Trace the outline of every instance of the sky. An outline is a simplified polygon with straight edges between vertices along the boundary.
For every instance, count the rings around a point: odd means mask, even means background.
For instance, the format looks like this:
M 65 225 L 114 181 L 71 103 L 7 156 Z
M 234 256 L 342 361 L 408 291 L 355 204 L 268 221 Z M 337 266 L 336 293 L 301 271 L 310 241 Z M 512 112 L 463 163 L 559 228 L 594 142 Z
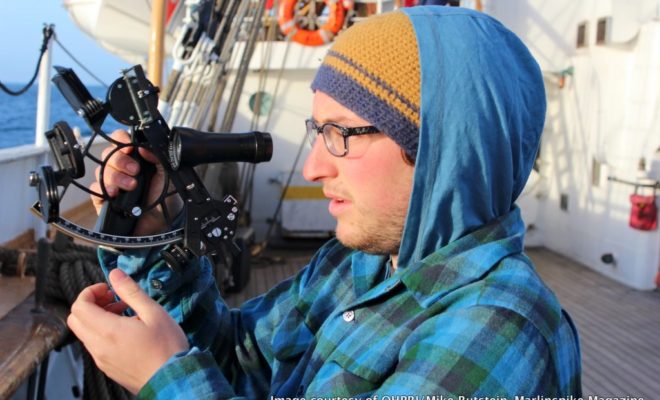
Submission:
M 57 38 L 71 53 L 104 82 L 108 84 L 117 78 L 121 69 L 130 66 L 126 62 L 106 51 L 77 27 L 62 4 L 62 0 L 25 0 L 13 1 L 3 0 L 0 12 L 2 19 L 0 26 L 0 83 L 27 83 L 34 73 L 43 37 L 42 30 L 44 23 L 54 24 Z M 74 62 L 54 41 L 52 48 L 53 65 L 60 65 L 74 68 L 84 83 L 89 84 L 96 82 L 81 69 Z

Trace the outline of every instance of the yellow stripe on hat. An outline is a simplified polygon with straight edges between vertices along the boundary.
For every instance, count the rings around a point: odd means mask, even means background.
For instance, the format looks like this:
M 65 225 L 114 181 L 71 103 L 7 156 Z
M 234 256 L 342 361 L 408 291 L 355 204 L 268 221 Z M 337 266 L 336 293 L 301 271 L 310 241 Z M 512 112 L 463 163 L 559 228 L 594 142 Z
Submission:
M 324 60 L 324 64 L 329 66 L 346 75 L 391 106 L 416 125 L 419 126 L 420 118 L 418 108 L 414 109 L 400 99 L 390 93 L 387 89 L 352 66 L 340 59 L 329 54 Z
M 359 22 L 336 38 L 331 50 L 346 58 L 348 62 L 328 54 L 323 63 L 347 75 L 399 111 L 419 127 L 420 89 L 420 69 L 416 36 L 410 19 L 403 12 L 391 12 L 369 18 L 363 22 Z M 391 95 L 380 82 L 392 89 L 406 101 L 404 102 Z M 361 71 L 369 71 L 371 78 Z M 405 102 L 413 105 L 416 109 L 412 109 Z M 369 38 L 368 43 L 363 38 Z

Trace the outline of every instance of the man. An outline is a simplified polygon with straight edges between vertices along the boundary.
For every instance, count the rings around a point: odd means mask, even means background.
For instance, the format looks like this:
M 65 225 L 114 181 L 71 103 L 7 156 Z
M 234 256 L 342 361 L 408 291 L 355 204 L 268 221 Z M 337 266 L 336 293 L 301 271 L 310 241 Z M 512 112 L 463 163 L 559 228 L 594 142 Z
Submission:
M 306 179 L 319 182 L 330 201 L 329 212 L 337 219 L 336 238 L 326 243 L 300 273 L 236 310 L 228 310 L 215 290 L 208 263 L 202 260 L 181 275 L 168 269 L 154 251 L 128 252 L 118 256 L 102 251 L 100 256 L 114 290 L 124 303 L 114 303 L 113 294 L 104 283 L 85 289 L 72 308 L 69 324 L 104 372 L 141 397 L 183 398 L 282 397 L 364 398 L 388 395 L 482 396 L 580 396 L 579 348 L 576 330 L 550 290 L 540 280 L 523 251 L 524 225 L 514 201 L 522 190 L 535 159 L 545 116 L 545 97 L 540 69 L 519 39 L 491 17 L 464 9 L 441 7 L 418 7 L 374 17 L 353 26 L 337 38 L 313 81 L 313 114 L 306 127 L 314 145 L 302 172 Z M 128 158 L 116 156 L 106 181 L 120 188 L 133 189 Z M 138 317 L 116 315 L 130 305 Z M 140 283 L 146 294 L 127 274 Z

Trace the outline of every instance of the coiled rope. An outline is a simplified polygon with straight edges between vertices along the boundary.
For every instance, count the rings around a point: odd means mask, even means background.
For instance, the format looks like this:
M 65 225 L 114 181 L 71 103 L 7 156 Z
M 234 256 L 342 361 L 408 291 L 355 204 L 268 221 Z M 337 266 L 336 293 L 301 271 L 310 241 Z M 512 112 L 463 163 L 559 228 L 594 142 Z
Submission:
M 105 278 L 99 265 L 96 250 L 91 247 L 77 244 L 65 237 L 56 239 L 56 244 L 52 246 L 49 259 L 49 266 L 46 276 L 46 296 L 51 299 L 63 301 L 70 306 L 84 288 L 96 283 L 105 282 Z M 117 399 L 127 399 L 132 398 L 131 394 L 109 378 L 97 368 L 90 354 L 85 349 L 83 353 L 84 375 L 84 387 L 83 398 L 88 399 L 106 399 L 110 400 Z
M 99 282 L 105 282 L 105 278 L 99 265 L 96 250 L 92 247 L 76 244 L 69 238 L 58 233 L 56 238 L 49 251 L 49 264 L 46 272 L 45 295 L 48 301 L 64 303 L 69 306 L 74 302 L 80 292 L 86 287 Z M 97 368 L 90 354 L 83 347 L 84 383 L 83 398 L 91 400 L 120 400 L 134 398 L 131 394 L 122 387 L 113 381 Z M 33 252 L 26 253 L 13 249 L 0 248 L 0 271 L 4 275 L 14 275 L 18 272 L 16 264 L 20 257 L 27 255 L 21 275 L 35 275 L 37 254 Z

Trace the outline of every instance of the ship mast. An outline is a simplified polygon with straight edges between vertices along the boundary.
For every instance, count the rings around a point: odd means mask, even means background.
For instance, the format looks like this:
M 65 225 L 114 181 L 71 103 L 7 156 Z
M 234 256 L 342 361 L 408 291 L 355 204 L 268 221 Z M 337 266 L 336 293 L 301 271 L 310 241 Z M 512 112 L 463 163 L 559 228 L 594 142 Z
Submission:
M 166 0 L 153 0 L 151 12 L 151 30 L 149 42 L 149 48 L 147 72 L 148 78 L 156 86 L 161 88 L 164 45 L 164 30 L 165 18 Z

